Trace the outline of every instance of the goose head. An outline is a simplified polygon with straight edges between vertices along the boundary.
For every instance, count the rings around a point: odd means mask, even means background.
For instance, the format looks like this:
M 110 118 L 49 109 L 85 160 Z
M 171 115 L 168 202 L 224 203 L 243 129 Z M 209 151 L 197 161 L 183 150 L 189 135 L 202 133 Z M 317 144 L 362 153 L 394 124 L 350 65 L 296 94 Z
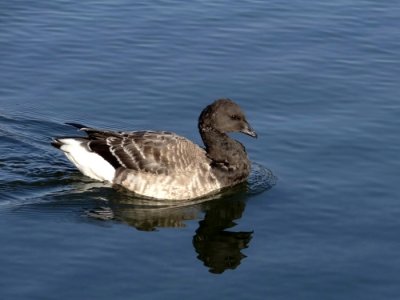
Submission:
M 236 132 L 240 132 L 255 138 L 257 137 L 257 135 L 248 122 L 243 111 L 236 103 L 229 99 L 219 99 L 214 102 L 205 108 L 202 112 L 199 118 L 199 128 L 203 131 L 212 130 L 212 129 L 222 133 Z

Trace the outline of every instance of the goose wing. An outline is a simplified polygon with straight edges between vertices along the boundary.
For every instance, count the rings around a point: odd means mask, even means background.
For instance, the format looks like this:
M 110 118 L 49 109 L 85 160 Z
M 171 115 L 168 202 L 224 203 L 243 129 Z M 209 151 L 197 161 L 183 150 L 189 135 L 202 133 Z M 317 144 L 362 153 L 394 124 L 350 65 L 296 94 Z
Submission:
M 185 138 L 170 132 L 162 131 L 142 131 L 122 132 L 98 130 L 91 128 L 81 127 L 80 130 L 85 131 L 88 135 L 87 148 L 101 156 L 116 168 L 122 167 L 128 169 L 156 174 L 169 174 L 179 172 L 185 172 L 193 168 L 196 164 L 207 163 L 211 162 L 206 156 L 206 151 Z

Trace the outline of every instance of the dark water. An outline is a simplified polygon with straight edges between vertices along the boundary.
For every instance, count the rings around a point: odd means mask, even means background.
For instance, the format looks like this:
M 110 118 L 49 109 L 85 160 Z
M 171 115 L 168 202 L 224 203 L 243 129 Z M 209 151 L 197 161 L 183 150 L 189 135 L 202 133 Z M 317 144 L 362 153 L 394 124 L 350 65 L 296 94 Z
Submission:
M 400 48 L 399 25 L 400 5 L 398 1 L 234 1 L 116 1 L 6 1 L 0 7 L 0 299 L 9 299 L 218 299 L 400 299 L 400 247 L 400 193 L 398 181 L 400 176 L 400 87 Z M 102 128 L 127 129 L 163 129 L 177 132 L 199 143 L 196 121 L 201 109 L 218 97 L 229 97 L 241 104 L 259 135 L 259 140 L 234 135 L 245 144 L 256 169 L 248 183 L 212 201 L 171 208 L 146 206 L 122 191 L 115 191 L 81 176 L 61 154 L 49 146 L 50 136 L 76 134 L 64 122 L 75 121 Z M 272 178 L 269 169 L 279 180 L 271 189 Z

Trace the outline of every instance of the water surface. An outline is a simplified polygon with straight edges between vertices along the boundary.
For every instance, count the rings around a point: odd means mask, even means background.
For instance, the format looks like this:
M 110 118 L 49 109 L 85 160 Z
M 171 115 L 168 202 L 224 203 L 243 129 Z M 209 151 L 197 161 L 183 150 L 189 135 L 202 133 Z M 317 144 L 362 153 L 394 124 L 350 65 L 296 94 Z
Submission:
M 37 1 L 33 3 L 21 0 L 0 4 L 0 241 L 0 299 L 173 299 L 180 298 L 203 299 L 398 299 L 400 292 L 398 281 L 400 270 L 399 243 L 400 213 L 398 181 L 400 164 L 399 119 L 400 112 L 398 19 L 400 7 L 396 1 L 338 1 L 331 3 L 316 1 L 205 1 L 177 2 Z M 219 97 L 230 97 L 241 105 L 259 136 L 257 140 L 235 135 L 245 145 L 256 170 L 247 184 L 211 201 L 176 207 L 148 207 L 123 191 L 115 190 L 84 177 L 55 149 L 49 145 L 52 136 L 78 134 L 64 122 L 80 122 L 94 127 L 133 130 L 169 130 L 201 143 L 197 130 L 197 118 L 202 108 Z M 272 188 L 271 175 L 279 179 Z

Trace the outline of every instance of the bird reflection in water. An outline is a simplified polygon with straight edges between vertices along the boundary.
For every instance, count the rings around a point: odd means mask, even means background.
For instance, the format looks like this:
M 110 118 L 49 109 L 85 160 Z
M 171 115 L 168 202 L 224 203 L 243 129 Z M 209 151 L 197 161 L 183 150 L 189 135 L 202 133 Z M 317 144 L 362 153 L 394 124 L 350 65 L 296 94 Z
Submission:
M 198 259 L 202 260 L 212 273 L 222 273 L 227 269 L 234 269 L 240 264 L 242 259 L 246 257 L 240 250 L 247 248 L 252 237 L 253 231 L 229 231 L 225 229 L 234 227 L 236 224 L 233 220 L 240 219 L 245 207 L 245 202 L 239 200 L 235 201 L 219 201 L 213 204 L 211 209 L 207 210 L 203 220 L 199 222 L 199 226 L 193 239 L 193 245 L 198 255 Z
M 219 195 L 220 199 L 213 199 L 212 201 L 187 203 L 183 206 L 175 203 L 175 206 L 166 206 L 165 203 L 148 200 L 140 200 L 133 197 L 129 197 L 125 193 L 115 193 L 113 199 L 108 198 L 109 206 L 91 210 L 87 212 L 88 216 L 104 220 L 115 220 L 123 222 L 140 230 L 145 231 L 152 231 L 162 228 L 178 228 L 185 227 L 185 222 L 191 220 L 202 219 L 199 224 L 192 241 L 199 260 L 203 261 L 204 265 L 209 268 L 209 272 L 219 274 L 228 269 L 234 269 L 240 265 L 242 259 L 246 257 L 241 251 L 248 247 L 253 233 L 252 231 L 240 231 L 226 230 L 237 225 L 234 221 L 240 219 L 245 208 L 245 203 L 246 193 L 245 188 L 241 187 L 239 191 L 234 195 Z

